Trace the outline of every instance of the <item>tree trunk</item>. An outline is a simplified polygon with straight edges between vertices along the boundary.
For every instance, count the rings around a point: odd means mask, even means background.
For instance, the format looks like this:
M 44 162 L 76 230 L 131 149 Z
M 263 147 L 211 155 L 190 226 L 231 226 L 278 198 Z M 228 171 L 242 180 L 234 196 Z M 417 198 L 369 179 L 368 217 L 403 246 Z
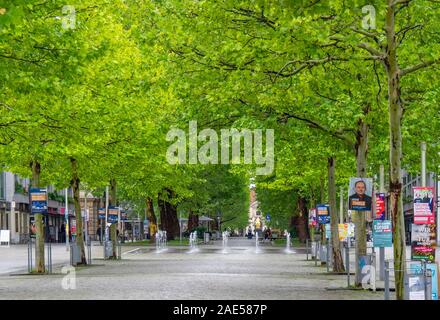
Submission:
M 303 197 L 298 195 L 298 198 L 297 202 L 299 215 L 295 222 L 298 237 L 301 243 L 305 243 L 307 238 L 308 238 L 307 225 L 308 219 L 307 221 L 308 212 L 307 208 L 306 199 Z
M 77 236 L 75 240 L 80 252 L 81 262 L 77 264 L 87 265 L 87 262 L 85 252 L 83 237 L 83 232 L 81 211 L 80 202 L 80 189 L 79 191 L 80 185 L 80 180 L 78 176 L 78 172 L 77 163 L 76 159 L 71 158 L 72 180 L 71 178 L 70 184 L 72 188 L 73 192 L 74 205 L 75 209 L 76 226 L 77 230 L 76 229 Z M 86 210 L 86 208 L 83 209 Z
M 44 214 L 34 214 L 34 221 L 36 228 L 36 234 L 35 255 L 35 259 L 36 263 L 35 264 L 37 273 L 45 273 L 45 249 L 44 245 L 45 241 L 45 232 L 43 222 Z M 40 163 L 34 159 L 31 163 L 32 175 L 32 188 L 39 188 L 40 184 Z
M 342 254 L 341 255 L 338 227 L 338 215 L 336 199 L 336 194 L 335 171 L 335 159 L 332 157 L 328 157 L 328 189 L 330 210 L 331 236 L 332 251 L 333 267 L 333 272 L 344 272 L 345 270 L 343 263 Z
M 199 216 L 193 213 L 192 209 L 189 210 L 188 223 L 188 229 L 191 233 L 196 227 L 197 229 L 199 222 Z
M 146 201 L 147 209 L 147 218 L 149 221 L 150 242 L 150 243 L 154 243 L 155 241 L 155 236 L 158 228 L 157 227 L 157 221 L 154 210 L 153 199 L 149 197 L 148 197 Z
M 355 287 L 362 287 L 362 280 L 359 262 L 360 256 L 365 256 L 367 252 L 366 226 L 365 211 L 352 212 L 353 221 L 355 225 L 355 236 L 356 240 L 355 255 Z M 355 150 L 357 169 L 357 177 L 366 177 L 367 171 L 368 140 L 369 125 L 361 118 L 358 123 L 358 130 L 356 136 Z M 367 115 L 370 110 L 370 106 L 368 103 L 364 109 L 364 114 Z
M 167 231 L 167 239 L 172 240 L 179 235 L 179 226 L 176 207 L 170 203 L 167 199 L 172 199 L 173 195 L 173 191 L 169 189 L 165 189 L 163 193 L 159 195 L 158 199 L 158 203 L 160 211 L 161 230 Z
M 385 29 L 387 40 L 387 45 L 386 56 L 384 63 L 387 75 L 388 83 L 389 118 L 390 146 L 390 173 L 389 184 L 391 215 L 392 219 L 393 233 L 394 260 L 395 276 L 396 297 L 399 301 L 404 299 L 404 281 L 405 269 L 406 249 L 405 244 L 403 206 L 401 194 L 402 185 L 401 170 L 402 144 L 401 126 L 402 116 L 401 90 L 400 83 L 400 70 L 398 65 L 396 52 L 397 48 L 395 29 L 395 8 L 393 5 L 394 0 L 388 0 Z
M 110 231 L 112 242 L 112 256 L 108 257 L 111 259 L 117 259 L 117 240 L 118 242 L 117 235 L 117 223 L 112 223 L 111 228 L 110 226 Z M 110 183 L 110 187 L 109 196 L 110 194 L 109 201 L 109 205 L 114 206 L 118 205 L 117 204 L 116 191 L 116 180 L 111 178 Z

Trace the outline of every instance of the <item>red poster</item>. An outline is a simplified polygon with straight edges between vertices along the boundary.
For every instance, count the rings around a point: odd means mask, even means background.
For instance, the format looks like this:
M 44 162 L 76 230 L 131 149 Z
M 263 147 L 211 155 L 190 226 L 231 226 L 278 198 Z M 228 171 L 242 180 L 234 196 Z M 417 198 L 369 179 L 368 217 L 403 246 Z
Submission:
M 384 220 L 385 218 L 385 194 L 383 193 L 376 193 L 376 220 Z
M 414 187 L 414 224 L 435 224 L 434 203 L 434 187 Z

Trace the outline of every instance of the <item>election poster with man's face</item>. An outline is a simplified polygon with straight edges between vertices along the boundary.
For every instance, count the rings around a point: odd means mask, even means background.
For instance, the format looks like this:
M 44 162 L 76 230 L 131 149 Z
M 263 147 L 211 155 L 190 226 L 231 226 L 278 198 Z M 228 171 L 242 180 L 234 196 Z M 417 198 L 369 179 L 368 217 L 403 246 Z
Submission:
M 373 186 L 372 188 L 373 183 L 371 178 L 350 178 L 349 193 L 349 210 L 364 211 L 371 211 L 372 207 L 372 200 Z

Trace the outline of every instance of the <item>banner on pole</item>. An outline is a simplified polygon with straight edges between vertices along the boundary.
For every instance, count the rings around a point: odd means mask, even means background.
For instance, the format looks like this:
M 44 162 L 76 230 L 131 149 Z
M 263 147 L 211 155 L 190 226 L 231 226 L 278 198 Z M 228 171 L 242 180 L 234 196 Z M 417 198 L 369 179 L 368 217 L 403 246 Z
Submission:
M 318 204 L 316 210 L 317 208 L 318 222 L 320 224 L 325 224 L 330 223 L 330 209 L 328 204 Z
M 435 225 L 425 225 L 412 224 L 411 239 L 411 260 L 427 260 L 431 262 L 435 262 Z
M 385 193 L 376 193 L 376 215 L 375 219 L 378 220 L 385 220 Z
M 414 224 L 435 224 L 434 201 L 434 187 L 413 187 L 414 195 Z
M 47 191 L 46 189 L 36 188 L 31 188 L 30 190 L 31 210 L 31 214 L 47 214 L 48 212 L 47 197 Z
M 372 179 L 370 178 L 350 178 L 349 193 L 349 209 L 359 211 L 372 211 L 372 192 L 373 194 Z
M 373 246 L 376 247 L 392 247 L 392 230 L 391 221 L 389 220 L 374 220 L 373 223 Z

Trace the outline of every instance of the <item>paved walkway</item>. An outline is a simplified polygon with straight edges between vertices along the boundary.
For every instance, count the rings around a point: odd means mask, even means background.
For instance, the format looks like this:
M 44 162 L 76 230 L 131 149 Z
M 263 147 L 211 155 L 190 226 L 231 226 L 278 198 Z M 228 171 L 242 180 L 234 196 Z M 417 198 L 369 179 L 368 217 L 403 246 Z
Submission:
M 383 292 L 374 292 L 362 290 L 345 290 L 346 276 L 326 274 L 326 268 L 319 266 L 315 267 L 313 261 L 305 261 L 305 249 L 293 248 L 291 253 L 286 253 L 284 247 L 273 247 L 269 245 L 260 246 L 258 253 L 255 247 L 255 239 L 229 239 L 229 249 L 224 251 L 219 240 L 213 245 L 201 245 L 198 249 L 191 252 L 188 247 L 169 247 L 160 253 L 151 247 L 123 247 L 122 261 L 108 261 L 94 258 L 92 266 L 75 269 L 75 289 L 63 289 L 63 284 L 70 283 L 66 277 L 72 277 L 61 273 L 61 268 L 55 268 L 55 274 L 42 276 L 28 275 L 0 275 L 0 298 L 5 299 L 201 299 L 243 299 L 247 300 L 312 299 L 383 299 Z M 96 257 L 102 257 L 102 247 L 95 247 Z M 66 249 L 61 246 L 60 250 Z

